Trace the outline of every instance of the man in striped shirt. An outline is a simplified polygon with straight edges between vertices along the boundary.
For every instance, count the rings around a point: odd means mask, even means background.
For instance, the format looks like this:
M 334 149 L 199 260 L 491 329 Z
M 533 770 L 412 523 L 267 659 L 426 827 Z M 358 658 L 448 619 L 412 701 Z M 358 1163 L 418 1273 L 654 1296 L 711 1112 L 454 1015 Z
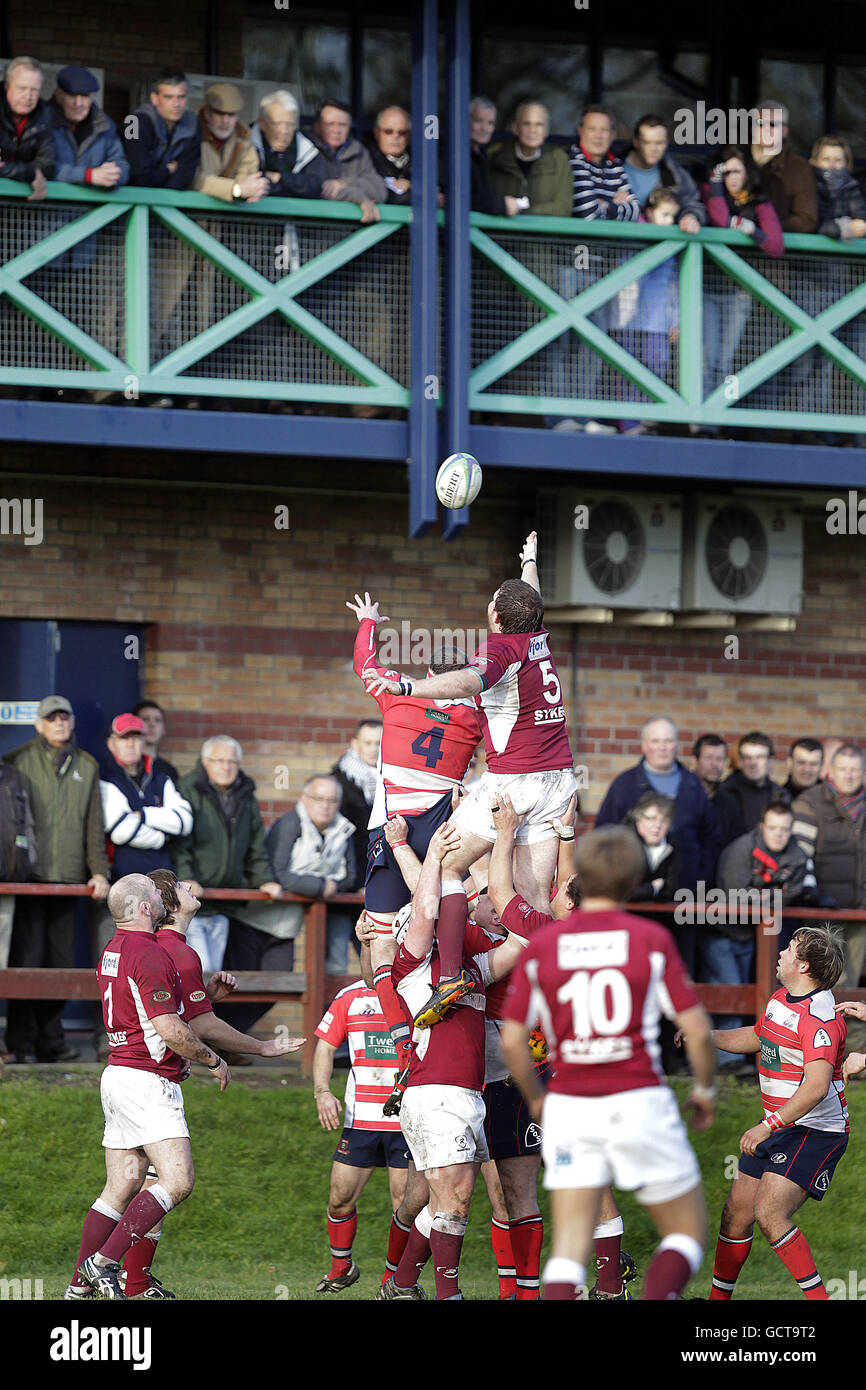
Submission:
M 584 110 L 577 128 L 577 140 L 568 153 L 573 179 L 572 217 L 592 220 L 637 221 L 640 215 L 640 205 L 630 186 L 622 160 L 609 150 L 615 127 L 610 115 L 603 107 L 589 106 Z M 601 360 L 597 352 L 582 342 L 576 345 L 574 335 L 570 332 L 552 347 L 553 396 L 590 398 L 596 397 Z M 561 266 L 557 272 L 557 291 L 563 298 L 572 299 L 614 268 L 614 257 L 623 255 L 628 247 L 614 250 L 593 239 L 588 248 L 581 248 L 585 255 L 584 262 L 576 258 L 574 266 Z M 560 431 L 585 431 L 589 433 L 616 433 L 615 426 L 594 420 L 549 417 L 549 426 Z M 603 304 L 591 316 L 591 321 L 604 332 L 610 327 L 610 304 Z
M 754 1220 L 809 1300 L 826 1300 L 828 1296 L 806 1238 L 792 1222 L 793 1213 L 810 1197 L 821 1201 L 848 1143 L 848 1119 L 842 1070 L 847 1026 L 837 1012 L 831 991 L 842 973 L 844 957 L 841 938 L 828 927 L 810 927 L 797 931 L 779 958 L 777 976 L 782 987 L 774 993 L 754 1027 L 714 1032 L 717 1045 L 735 1053 L 760 1054 L 759 1069 L 764 1118 L 740 1137 L 740 1166 L 723 1209 L 710 1301 L 730 1301 L 740 1271 L 750 1252 Z

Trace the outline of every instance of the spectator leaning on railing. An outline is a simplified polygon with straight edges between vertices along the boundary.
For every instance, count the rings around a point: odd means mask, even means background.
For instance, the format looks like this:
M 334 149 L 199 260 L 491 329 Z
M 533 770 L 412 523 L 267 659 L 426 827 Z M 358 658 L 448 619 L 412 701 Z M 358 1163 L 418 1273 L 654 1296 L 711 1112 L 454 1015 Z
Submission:
M 469 111 L 470 141 L 471 210 L 493 216 L 513 216 L 519 212 L 517 197 L 497 194 L 490 188 L 487 158 L 487 148 L 496 127 L 496 105 L 484 96 L 476 96 L 471 100 Z
M 631 144 L 623 151 L 623 164 L 630 188 L 644 209 L 653 191 L 663 189 L 673 194 L 677 204 L 676 225 L 684 232 L 697 233 L 708 218 L 697 186 L 688 172 L 673 160 L 666 157 L 669 137 L 664 120 L 659 116 L 649 113 L 642 116 L 635 125 Z
M 378 112 L 372 132 L 364 141 L 375 170 L 383 178 L 387 192 L 386 199 L 388 203 L 407 206 L 411 204 L 411 155 L 409 144 L 411 122 L 408 112 L 398 106 L 389 106 Z
M 620 291 L 611 307 L 611 327 L 613 335 L 627 351 L 663 380 L 668 378 L 672 349 L 679 337 L 679 308 L 677 267 L 672 257 Z M 679 209 L 676 195 L 669 189 L 659 186 L 651 192 L 640 220 L 658 226 L 674 226 Z M 622 434 L 636 435 L 652 431 L 651 424 L 632 419 L 621 419 L 619 427 Z M 618 393 L 623 400 L 639 399 L 638 388 L 621 377 L 618 382 Z
M 379 216 L 376 204 L 386 202 L 386 190 L 383 178 L 376 172 L 369 153 L 359 141 L 351 136 L 351 111 L 345 103 L 335 98 L 328 98 L 318 106 L 310 137 L 323 157 L 326 174 L 321 196 L 327 199 L 356 203 L 361 207 L 361 223 L 378 222 Z
M 268 181 L 270 194 L 283 197 L 320 198 L 326 174 L 323 158 L 311 140 L 298 130 L 299 110 L 297 101 L 291 93 L 282 89 L 265 95 L 260 103 L 258 120 L 251 126 L 251 137 L 258 154 L 260 167 Z
M 98 92 L 99 84 L 94 74 L 84 67 L 67 66 L 57 74 L 57 87 L 47 106 L 51 116 L 55 158 L 55 177 L 58 181 L 85 185 L 110 190 L 128 183 L 130 166 L 115 124 L 94 101 L 93 93 Z
M 20 774 L 33 814 L 37 856 L 33 878 L 43 883 L 78 884 L 86 882 L 95 899 L 108 896 L 108 866 L 97 762 L 74 741 L 75 720 L 71 704 L 63 696 L 46 696 L 37 707 L 36 739 L 4 755 Z M 23 896 L 16 908 L 9 962 L 11 967 L 73 967 L 77 896 Z M 65 1045 L 61 1022 L 64 1000 L 9 1000 L 6 1037 L 10 1048 L 22 1061 L 35 1053 L 39 1061 L 72 1060 L 79 1054 Z
M 187 110 L 188 86 L 184 72 L 167 69 L 156 78 L 148 102 L 136 108 L 124 121 L 124 143 L 131 169 L 130 182 L 137 186 L 185 190 L 191 187 L 199 162 L 201 129 L 195 115 Z
M 814 177 L 807 161 L 791 149 L 787 142 L 789 132 L 787 108 L 777 101 L 762 101 L 757 105 L 758 118 L 755 136 L 750 148 L 751 158 L 760 170 L 764 186 L 776 212 L 783 232 L 800 233 L 815 233 L 818 223 L 818 203 Z
M 144 722 L 132 713 L 120 713 L 112 722 L 106 753 L 100 765 L 100 789 L 107 835 L 113 847 L 113 876 L 115 880 L 132 873 L 146 874 L 157 868 L 172 869 L 172 847 L 178 836 L 189 835 L 193 828 L 192 810 L 165 771 L 156 769 L 150 756 L 143 753 Z
M 539 102 L 527 101 L 517 107 L 512 127 L 514 138 L 491 147 L 488 156 L 489 185 L 493 192 L 517 198 L 518 211 L 537 216 L 570 217 L 572 202 L 572 179 L 568 158 L 561 148 L 548 142 L 549 118 L 547 108 Z
M 55 160 L 50 117 L 47 105 L 41 98 L 43 71 L 39 63 L 30 57 L 22 56 L 10 61 L 6 68 L 3 87 L 0 93 L 0 177 L 30 183 L 33 189 L 27 201 L 45 198 L 47 180 L 54 177 Z
M 201 130 L 199 161 L 193 181 L 194 191 L 229 202 L 257 202 L 269 192 L 269 182 L 259 168 L 259 157 L 248 128 L 239 122 L 238 115 L 244 103 L 238 88 L 230 83 L 216 83 L 207 89 L 204 103 L 198 113 Z

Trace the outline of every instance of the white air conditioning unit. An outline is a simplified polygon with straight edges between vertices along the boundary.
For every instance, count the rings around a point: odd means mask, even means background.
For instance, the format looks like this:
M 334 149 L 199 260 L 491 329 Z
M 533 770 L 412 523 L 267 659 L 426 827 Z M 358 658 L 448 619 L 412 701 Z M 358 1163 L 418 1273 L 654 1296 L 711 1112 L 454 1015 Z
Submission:
M 799 614 L 802 606 L 803 545 L 802 534 L 802 507 L 792 499 L 736 495 L 726 497 L 698 496 L 688 511 L 683 562 L 683 608 L 687 610 L 722 610 L 734 613 Z
M 677 610 L 681 607 L 681 558 L 682 502 L 678 496 L 596 489 L 591 492 L 571 489 L 540 494 L 540 561 L 545 602 L 551 607 L 572 606 L 602 607 L 606 609 Z

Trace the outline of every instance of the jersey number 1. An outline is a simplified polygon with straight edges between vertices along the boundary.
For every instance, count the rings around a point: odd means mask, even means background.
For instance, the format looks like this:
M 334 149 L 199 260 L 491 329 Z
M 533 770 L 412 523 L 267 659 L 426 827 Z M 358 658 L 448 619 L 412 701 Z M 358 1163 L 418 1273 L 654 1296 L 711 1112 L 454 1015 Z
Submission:
M 112 993 L 112 984 L 110 981 L 102 997 L 107 1002 L 107 1027 L 110 1032 L 113 1028 L 113 1016 Z
M 425 765 L 429 768 L 434 768 L 444 756 L 441 750 L 441 743 L 444 731 L 440 728 L 432 728 L 418 735 L 411 745 L 412 752 L 425 755 Z

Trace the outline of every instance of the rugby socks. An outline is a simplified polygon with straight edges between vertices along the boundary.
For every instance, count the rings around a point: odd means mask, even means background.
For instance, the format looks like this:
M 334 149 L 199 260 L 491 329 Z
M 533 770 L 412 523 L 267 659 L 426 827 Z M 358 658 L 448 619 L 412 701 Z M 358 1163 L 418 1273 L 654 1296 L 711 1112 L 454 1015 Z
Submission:
M 403 1289 L 413 1287 L 419 1280 L 420 1275 L 431 1255 L 431 1247 L 430 1238 L 433 1218 L 428 1205 L 416 1217 L 410 1232 L 396 1272 L 393 1277 L 395 1286 Z
M 665 1237 L 656 1251 L 648 1267 L 641 1301 L 664 1301 L 676 1299 L 700 1267 L 703 1256 L 702 1246 L 692 1237 L 681 1233 L 676 1233 Z
M 130 1246 L 148 1234 L 152 1229 L 174 1205 L 173 1199 L 161 1184 L 156 1184 L 152 1187 L 139 1193 L 129 1204 L 122 1218 L 104 1244 L 100 1246 L 98 1254 L 109 1261 L 120 1262 Z
M 358 1224 L 357 1210 L 354 1206 L 349 1214 L 342 1217 L 331 1215 L 330 1211 L 327 1212 L 327 1228 L 332 1260 L 328 1278 L 336 1278 L 347 1274 L 351 1265 L 351 1255 Z
M 828 1301 L 828 1295 L 822 1280 L 817 1271 L 810 1247 L 803 1233 L 797 1227 L 793 1227 L 778 1240 L 771 1243 L 771 1247 L 777 1254 L 793 1277 L 801 1287 L 807 1300 L 814 1301 Z
M 510 1223 L 504 1223 L 492 1218 L 491 1229 L 492 1246 L 497 1268 L 500 1300 L 510 1299 L 516 1295 L 516 1275 L 515 1258 L 510 1237 Z
M 128 1299 L 144 1292 L 150 1286 L 150 1270 L 156 1254 L 159 1233 L 147 1235 L 135 1242 L 127 1252 L 123 1260 L 123 1267 L 126 1272 L 126 1282 L 123 1289 Z
M 580 1291 L 585 1288 L 586 1271 L 585 1267 L 574 1261 L 561 1257 L 548 1258 L 543 1275 L 543 1301 L 576 1301 Z
M 739 1274 L 751 1251 L 753 1236 L 735 1239 L 719 1234 L 716 1250 L 712 1286 L 709 1296 L 709 1301 L 730 1301 Z
M 622 1284 L 620 1258 L 623 1227 L 622 1217 L 618 1216 L 606 1222 L 599 1223 L 594 1232 L 594 1250 L 598 1268 L 597 1293 L 618 1296 L 622 1291 Z
M 468 1221 L 450 1213 L 438 1212 L 434 1215 L 430 1238 L 430 1247 L 435 1271 L 436 1301 L 445 1301 L 459 1296 L 458 1280 L 460 1255 Z
M 374 988 L 397 1052 L 397 1071 L 402 1071 L 409 1061 L 412 1026 L 404 1005 L 392 982 L 390 965 L 383 965 L 374 972 Z
M 540 1263 L 543 1240 L 543 1219 L 540 1213 L 508 1222 L 516 1272 L 516 1301 L 537 1301 L 540 1296 Z
M 86 1287 L 86 1281 L 78 1277 L 79 1266 L 84 1259 L 98 1251 L 101 1245 L 106 1241 L 122 1218 L 122 1213 L 115 1210 L 100 1198 L 93 1203 L 86 1216 L 82 1232 L 79 1252 L 71 1282 L 74 1287 Z
M 390 1226 L 385 1266 L 385 1270 L 382 1277 L 381 1283 L 385 1283 L 389 1277 L 395 1275 L 409 1237 L 412 1227 L 401 1224 L 395 1212 Z
M 438 921 L 436 927 L 436 935 L 440 964 L 440 980 L 456 977 L 461 972 L 463 956 L 463 945 L 468 914 L 466 894 L 460 880 L 443 880 Z

